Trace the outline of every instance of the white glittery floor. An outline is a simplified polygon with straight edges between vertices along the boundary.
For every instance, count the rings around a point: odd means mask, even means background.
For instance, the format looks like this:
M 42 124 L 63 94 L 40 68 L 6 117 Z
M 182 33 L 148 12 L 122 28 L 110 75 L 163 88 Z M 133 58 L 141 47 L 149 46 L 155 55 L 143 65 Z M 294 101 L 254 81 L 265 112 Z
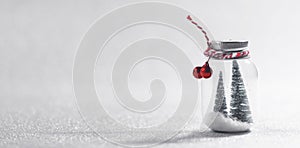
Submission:
M 117 147 L 117 145 L 110 144 L 102 139 L 90 129 L 89 129 L 81 118 L 76 108 L 73 104 L 74 99 L 70 97 L 69 101 L 63 103 L 59 101 L 52 104 L 28 104 L 20 102 L 10 106 L 4 106 L 1 108 L 0 125 L 0 147 L 12 147 L 16 146 L 27 147 L 86 147 Z M 272 104 L 268 100 L 260 102 L 270 105 L 266 108 L 261 110 L 262 120 L 257 123 L 249 133 L 237 134 L 216 133 L 209 131 L 203 132 L 199 132 L 199 124 L 195 118 L 181 133 L 169 141 L 157 146 L 160 147 L 223 147 L 252 147 L 256 146 L 265 147 L 280 147 L 285 146 L 294 147 L 299 145 L 300 131 L 300 119 L 296 110 L 297 104 L 291 101 L 283 101 L 281 97 L 287 94 L 278 94 L 274 96 Z M 285 106 L 281 103 L 285 102 Z

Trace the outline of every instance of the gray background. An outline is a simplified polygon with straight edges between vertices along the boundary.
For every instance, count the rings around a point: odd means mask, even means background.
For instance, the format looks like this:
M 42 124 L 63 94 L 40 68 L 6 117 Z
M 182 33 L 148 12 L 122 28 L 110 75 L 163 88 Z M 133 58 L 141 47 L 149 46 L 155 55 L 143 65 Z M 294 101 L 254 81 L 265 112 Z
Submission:
M 0 145 L 47 146 L 55 146 L 59 145 L 70 146 L 78 145 L 101 146 L 113 146 L 96 137 L 82 122 L 74 105 L 74 96 L 72 90 L 72 66 L 75 54 L 81 38 L 95 20 L 114 8 L 133 2 L 141 2 L 136 0 L 121 0 L 79 1 L 69 0 L 65 1 L 51 0 L 47 1 L 29 0 L 25 1 L 17 0 L 0 0 L 0 117 L 0 131 Z M 250 40 L 250 48 L 252 59 L 256 64 L 259 70 L 260 81 L 261 115 L 264 120 L 259 123 L 252 133 L 241 135 L 230 135 L 207 133 L 202 135 L 192 130 L 184 132 L 177 140 L 160 146 L 180 146 L 184 145 L 189 146 L 202 145 L 208 147 L 213 147 L 217 146 L 228 147 L 243 145 L 250 146 L 259 143 L 278 146 L 289 144 L 298 144 L 295 139 L 299 139 L 300 130 L 298 126 L 300 122 L 299 113 L 299 77 L 300 71 L 297 65 L 299 56 L 298 37 L 300 23 L 299 18 L 300 13 L 299 2 L 295 0 L 261 1 L 257 0 L 241 1 L 235 0 L 219 1 L 213 0 L 209 1 L 189 0 L 191 1 L 164 0 L 189 10 L 204 22 L 216 39 L 243 39 Z M 191 126 L 191 130 L 196 127 Z

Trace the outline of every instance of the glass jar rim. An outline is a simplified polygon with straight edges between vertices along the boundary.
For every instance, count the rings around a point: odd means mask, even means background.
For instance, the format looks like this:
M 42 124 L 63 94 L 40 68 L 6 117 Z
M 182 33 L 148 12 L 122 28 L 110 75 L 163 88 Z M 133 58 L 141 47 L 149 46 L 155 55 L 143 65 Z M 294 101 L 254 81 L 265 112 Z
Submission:
M 211 48 L 217 51 L 221 51 L 225 52 L 236 51 L 246 50 L 248 46 L 248 41 L 236 40 L 230 40 L 228 41 L 211 41 L 210 45 L 210 49 Z

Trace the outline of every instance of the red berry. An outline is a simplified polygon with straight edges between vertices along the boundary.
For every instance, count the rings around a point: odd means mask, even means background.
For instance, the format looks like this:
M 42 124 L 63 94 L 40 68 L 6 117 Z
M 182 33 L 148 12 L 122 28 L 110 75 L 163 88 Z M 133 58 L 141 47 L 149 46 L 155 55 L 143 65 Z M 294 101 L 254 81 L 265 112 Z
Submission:
M 197 79 L 201 79 L 202 77 L 200 73 L 201 67 L 195 67 L 193 71 L 193 76 Z
M 207 61 L 202 67 L 200 71 L 200 75 L 204 78 L 210 78 L 212 74 L 212 70 L 209 65 Z

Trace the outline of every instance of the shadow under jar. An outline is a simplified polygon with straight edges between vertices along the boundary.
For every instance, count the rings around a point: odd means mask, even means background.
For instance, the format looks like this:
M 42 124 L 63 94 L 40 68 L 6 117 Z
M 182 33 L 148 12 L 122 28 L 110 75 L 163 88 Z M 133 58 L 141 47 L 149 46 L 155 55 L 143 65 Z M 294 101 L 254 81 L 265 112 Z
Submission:
M 219 54 L 212 56 L 209 62 L 210 66 L 213 70 L 212 78 L 202 81 L 202 96 L 203 100 L 208 100 L 210 101 L 205 103 L 210 104 L 203 108 L 204 118 L 205 123 L 211 130 L 219 132 L 242 132 L 249 131 L 255 120 L 257 109 L 257 91 L 258 73 L 255 64 L 250 60 L 248 48 L 248 41 L 212 41 L 210 47 Z

